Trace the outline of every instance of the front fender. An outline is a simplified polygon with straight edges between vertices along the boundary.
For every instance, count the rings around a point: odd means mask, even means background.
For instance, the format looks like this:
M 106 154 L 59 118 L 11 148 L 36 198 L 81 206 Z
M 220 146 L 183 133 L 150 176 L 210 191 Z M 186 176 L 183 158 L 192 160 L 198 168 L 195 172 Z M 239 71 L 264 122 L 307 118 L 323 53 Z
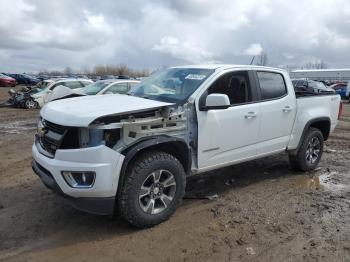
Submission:
M 139 153 L 148 149 L 160 150 L 168 152 L 172 154 L 179 159 L 179 160 L 183 165 L 185 171 L 188 175 L 191 171 L 192 161 L 192 157 L 191 150 L 187 144 L 184 139 L 169 136 L 165 135 L 155 136 L 147 137 L 140 139 L 131 144 L 121 152 L 125 156 L 121 170 L 120 175 L 119 187 L 123 185 L 124 181 L 125 174 L 130 161 L 134 159 Z M 118 192 L 120 191 L 118 188 Z

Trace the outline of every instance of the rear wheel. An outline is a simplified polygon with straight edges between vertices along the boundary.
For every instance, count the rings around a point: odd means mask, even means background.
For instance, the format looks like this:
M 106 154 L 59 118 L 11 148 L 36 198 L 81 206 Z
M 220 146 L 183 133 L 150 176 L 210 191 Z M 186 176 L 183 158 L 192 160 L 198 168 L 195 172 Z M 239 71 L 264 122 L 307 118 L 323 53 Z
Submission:
M 182 164 L 173 156 L 167 153 L 160 151 L 149 151 L 139 156 L 128 170 L 118 200 L 119 209 L 123 218 L 136 227 L 143 228 L 149 227 L 160 223 L 168 219 L 175 211 L 177 206 L 181 201 L 185 192 L 185 187 L 186 179 L 184 170 Z
M 315 128 L 310 128 L 306 134 L 302 143 L 296 155 L 289 155 L 290 164 L 293 169 L 299 171 L 309 171 L 315 169 L 319 162 L 323 153 L 323 149 L 324 139 L 322 133 L 319 129 Z

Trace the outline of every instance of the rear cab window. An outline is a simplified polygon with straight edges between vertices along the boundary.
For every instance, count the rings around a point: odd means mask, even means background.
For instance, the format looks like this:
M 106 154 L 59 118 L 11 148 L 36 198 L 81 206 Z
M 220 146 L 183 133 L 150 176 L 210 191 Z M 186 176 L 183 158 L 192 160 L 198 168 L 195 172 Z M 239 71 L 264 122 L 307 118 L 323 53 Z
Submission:
M 257 74 L 258 81 L 260 86 L 261 100 L 269 100 L 281 98 L 287 94 L 287 88 L 285 83 L 284 78 L 281 73 L 270 72 L 258 71 Z

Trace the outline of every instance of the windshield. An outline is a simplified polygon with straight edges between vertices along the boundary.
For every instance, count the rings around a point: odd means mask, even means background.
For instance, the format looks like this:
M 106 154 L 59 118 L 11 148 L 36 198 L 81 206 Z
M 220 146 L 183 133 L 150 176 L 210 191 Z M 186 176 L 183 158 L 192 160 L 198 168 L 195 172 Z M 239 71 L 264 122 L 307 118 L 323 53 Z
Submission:
M 49 89 L 50 85 L 52 88 L 54 81 L 50 81 L 51 80 L 47 81 L 43 81 L 41 82 L 43 83 L 36 87 L 40 89 L 40 91 L 36 94 L 41 94 L 46 93 Z
M 129 94 L 140 97 L 166 102 L 177 103 L 181 103 L 185 102 L 190 95 L 215 71 L 211 69 L 185 68 L 171 68 L 166 70 L 162 71 L 151 76 L 139 84 L 132 88 Z
M 80 91 L 83 93 L 89 95 L 95 95 L 103 89 L 110 84 L 102 81 L 98 81 L 96 82 L 91 84 L 85 87 Z
M 36 86 L 37 88 L 44 89 L 47 87 L 48 87 L 48 85 L 52 82 L 46 81 L 43 81 L 39 82 Z

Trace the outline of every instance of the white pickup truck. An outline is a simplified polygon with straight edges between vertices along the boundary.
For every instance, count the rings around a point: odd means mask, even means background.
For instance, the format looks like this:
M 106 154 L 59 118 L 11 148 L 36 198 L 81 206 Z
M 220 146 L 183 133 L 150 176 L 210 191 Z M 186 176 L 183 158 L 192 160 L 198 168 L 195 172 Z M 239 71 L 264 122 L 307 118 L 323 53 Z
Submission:
M 132 225 L 143 228 L 157 224 L 171 217 L 184 195 L 187 176 L 204 172 L 282 152 L 289 154 L 291 168 L 305 172 L 316 167 L 322 155 L 324 142 L 337 124 L 340 96 L 335 94 L 296 94 L 287 72 L 267 67 L 228 65 L 191 66 L 173 67 L 153 75 L 132 89 L 129 95 L 112 95 L 80 97 L 51 102 L 42 108 L 32 151 L 33 157 L 32 167 L 46 186 L 57 192 L 78 209 L 97 214 L 113 214 L 116 209 Z

